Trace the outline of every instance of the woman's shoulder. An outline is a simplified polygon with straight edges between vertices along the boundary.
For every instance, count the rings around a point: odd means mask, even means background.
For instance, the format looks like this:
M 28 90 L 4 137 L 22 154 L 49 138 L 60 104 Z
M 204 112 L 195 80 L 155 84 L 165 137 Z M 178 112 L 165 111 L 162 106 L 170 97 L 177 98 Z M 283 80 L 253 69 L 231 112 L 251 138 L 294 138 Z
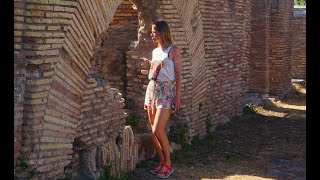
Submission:
M 179 53 L 180 53 L 180 49 L 176 46 L 174 45 L 170 45 L 172 46 L 170 51 L 174 54 Z
M 158 51 L 158 48 L 154 48 L 152 51 L 152 53 L 154 53 Z

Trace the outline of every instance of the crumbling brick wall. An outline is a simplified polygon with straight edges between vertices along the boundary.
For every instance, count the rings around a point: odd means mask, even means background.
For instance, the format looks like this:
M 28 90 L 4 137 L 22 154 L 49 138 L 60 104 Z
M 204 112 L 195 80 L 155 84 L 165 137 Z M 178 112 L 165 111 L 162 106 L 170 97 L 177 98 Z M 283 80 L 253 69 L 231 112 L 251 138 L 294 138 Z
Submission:
M 242 112 L 242 108 L 245 103 L 244 94 L 246 90 L 245 80 L 246 76 L 246 71 L 248 60 L 249 43 L 250 23 L 251 1 L 209 1 L 205 0 L 201 2 L 201 12 L 203 19 L 206 71 L 203 71 L 208 79 L 208 83 L 206 95 L 206 100 L 208 105 L 208 109 L 209 114 L 202 114 L 208 118 L 207 124 L 212 126 L 212 130 L 219 123 L 227 122 L 232 117 Z M 210 6 L 212 10 L 209 9 Z
M 250 61 L 249 92 L 255 92 L 265 97 L 269 95 L 274 95 L 280 97 L 287 93 L 291 86 L 290 82 L 291 80 L 291 62 L 292 32 L 293 1 L 277 1 L 267 0 L 261 1 L 253 0 L 252 7 L 251 43 L 250 56 Z
M 138 37 L 137 30 L 138 32 L 138 22 L 137 11 L 133 9 L 135 4 L 127 0 L 123 0 L 119 6 L 118 6 L 107 31 L 104 34 L 105 37 L 102 40 L 101 47 L 96 50 L 94 57 L 100 65 L 99 72 L 100 76 L 108 82 L 111 86 L 119 89 L 121 93 L 125 96 L 127 82 L 126 69 L 126 52 L 129 46 L 132 41 L 136 41 Z
M 292 71 L 292 78 L 295 78 L 306 79 L 306 8 L 294 8 L 294 14 L 292 28 L 292 58 L 292 65 L 291 63 Z
M 291 86 L 291 64 L 292 32 L 292 28 L 293 6 L 293 1 L 288 0 L 286 1 L 276 1 L 270 0 L 270 23 L 269 54 L 269 70 L 270 68 L 269 77 L 269 94 L 278 96 L 282 97 L 290 90 Z
M 118 89 L 113 89 L 97 76 L 96 63 L 92 57 L 94 52 L 101 44 L 101 37 L 111 21 L 120 1 L 62 1 L 58 0 L 42 1 L 25 0 L 15 2 L 15 23 L 15 80 L 16 86 L 15 97 L 15 105 L 19 108 L 15 109 L 15 129 L 16 133 L 15 142 L 15 158 L 21 157 L 27 169 L 27 176 L 36 174 L 40 179 L 57 178 L 63 178 L 64 173 L 85 178 L 95 178 L 100 175 L 106 163 L 116 163 L 114 172 L 119 176 L 120 171 L 128 171 L 133 169 L 136 163 L 135 153 L 136 149 L 132 141 L 133 135 L 124 125 L 126 114 L 123 109 L 124 100 Z M 17 165 L 16 174 L 19 178 L 19 170 L 22 160 Z M 89 151 L 92 158 L 85 158 Z M 96 154 L 103 153 L 97 160 Z M 22 83 L 20 87 L 17 83 Z
M 269 93 L 269 55 L 270 23 L 268 7 L 269 7 L 268 1 L 261 1 L 253 0 L 252 7 L 251 30 L 251 43 L 250 56 L 250 75 L 248 80 L 249 84 L 249 92 L 256 92 L 264 95 Z
M 100 176 L 105 165 L 111 164 L 115 175 L 119 177 L 121 172 L 133 170 L 137 161 L 137 146 L 133 140 L 133 131 L 124 125 L 127 114 L 124 110 L 125 101 L 132 101 L 135 107 L 130 110 L 137 112 L 143 117 L 140 122 L 148 128 L 147 114 L 143 109 L 144 94 L 148 83 L 147 77 L 149 66 L 139 58 L 144 57 L 151 58 L 151 52 L 156 46 L 149 37 L 152 23 L 157 20 L 166 20 L 170 27 L 174 45 L 180 48 L 183 58 L 181 110 L 171 116 L 168 127 L 180 122 L 188 127 L 186 134 L 189 141 L 195 136 L 203 136 L 209 131 L 213 131 L 216 126 L 229 120 L 234 116 L 240 114 L 246 102 L 245 93 L 249 90 L 263 94 L 268 93 L 283 94 L 288 89 L 291 52 L 291 2 L 273 1 L 267 0 L 262 2 L 253 0 L 235 1 L 202 0 L 196 1 L 174 0 L 156 0 L 152 1 L 132 0 L 99 0 L 95 1 L 43 0 L 23 0 L 15 2 L 15 134 L 15 161 L 19 157 L 24 157 L 30 167 L 28 171 L 34 171 L 40 179 L 69 177 L 88 178 L 96 178 Z M 262 27 L 262 35 L 258 33 L 258 29 L 254 26 Z
M 24 20 L 23 12 L 25 7 L 23 1 L 15 1 L 14 4 L 15 8 L 14 15 L 15 24 L 14 22 L 14 166 L 16 166 L 16 160 L 21 156 L 21 152 L 22 128 L 21 130 L 22 125 L 23 111 L 24 105 L 23 107 L 25 87 L 26 77 L 26 67 L 25 54 L 21 53 L 22 45 L 22 35 Z

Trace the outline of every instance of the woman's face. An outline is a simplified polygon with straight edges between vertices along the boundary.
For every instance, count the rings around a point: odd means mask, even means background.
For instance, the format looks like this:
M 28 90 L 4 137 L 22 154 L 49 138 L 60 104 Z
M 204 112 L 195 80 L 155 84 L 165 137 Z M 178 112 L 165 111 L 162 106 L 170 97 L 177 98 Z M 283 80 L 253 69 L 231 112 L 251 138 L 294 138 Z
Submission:
M 151 35 L 150 33 L 150 35 L 154 43 L 155 42 L 159 42 L 161 40 L 161 36 L 159 31 L 155 30 L 155 25 L 152 25 Z

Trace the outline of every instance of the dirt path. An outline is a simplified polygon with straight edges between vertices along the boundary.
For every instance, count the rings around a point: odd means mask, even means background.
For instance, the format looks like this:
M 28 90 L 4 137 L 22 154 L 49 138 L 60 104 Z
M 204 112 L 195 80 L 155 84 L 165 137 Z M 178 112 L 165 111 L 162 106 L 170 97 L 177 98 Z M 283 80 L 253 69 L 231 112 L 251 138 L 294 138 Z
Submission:
M 250 180 L 291 179 L 300 180 L 305 179 L 305 155 L 306 133 L 306 119 L 305 84 L 299 84 L 293 83 L 293 88 L 286 98 L 280 101 L 271 100 L 265 103 L 261 106 L 250 106 L 244 114 L 217 128 L 215 132 L 202 140 L 195 140 L 193 144 L 182 149 L 176 152 L 172 155 L 172 160 L 175 170 L 173 175 L 168 179 L 175 180 L 208 180 L 214 179 L 237 180 Z M 149 169 L 155 165 L 157 161 L 155 159 L 141 162 L 131 176 L 132 180 L 155 179 L 159 179 L 149 173 Z

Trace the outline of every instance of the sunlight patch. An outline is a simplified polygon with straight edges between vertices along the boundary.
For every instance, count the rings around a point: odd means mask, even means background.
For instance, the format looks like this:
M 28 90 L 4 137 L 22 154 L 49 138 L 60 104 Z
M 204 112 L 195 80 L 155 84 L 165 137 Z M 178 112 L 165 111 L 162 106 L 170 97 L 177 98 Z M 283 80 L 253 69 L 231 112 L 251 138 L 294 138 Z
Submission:
M 302 106 L 294 105 L 287 104 L 283 102 L 279 101 L 281 100 L 275 101 L 271 100 L 271 101 L 275 106 L 283 108 L 298 110 L 306 110 L 306 106 Z
M 284 117 L 288 115 L 288 113 L 279 112 L 268 110 L 262 109 L 264 108 L 260 108 L 256 110 L 256 113 L 259 114 L 266 116 L 282 117 Z
M 304 87 L 302 87 L 304 86 L 297 83 L 291 83 L 293 84 L 293 88 L 297 91 L 303 94 L 306 94 L 306 88 Z

